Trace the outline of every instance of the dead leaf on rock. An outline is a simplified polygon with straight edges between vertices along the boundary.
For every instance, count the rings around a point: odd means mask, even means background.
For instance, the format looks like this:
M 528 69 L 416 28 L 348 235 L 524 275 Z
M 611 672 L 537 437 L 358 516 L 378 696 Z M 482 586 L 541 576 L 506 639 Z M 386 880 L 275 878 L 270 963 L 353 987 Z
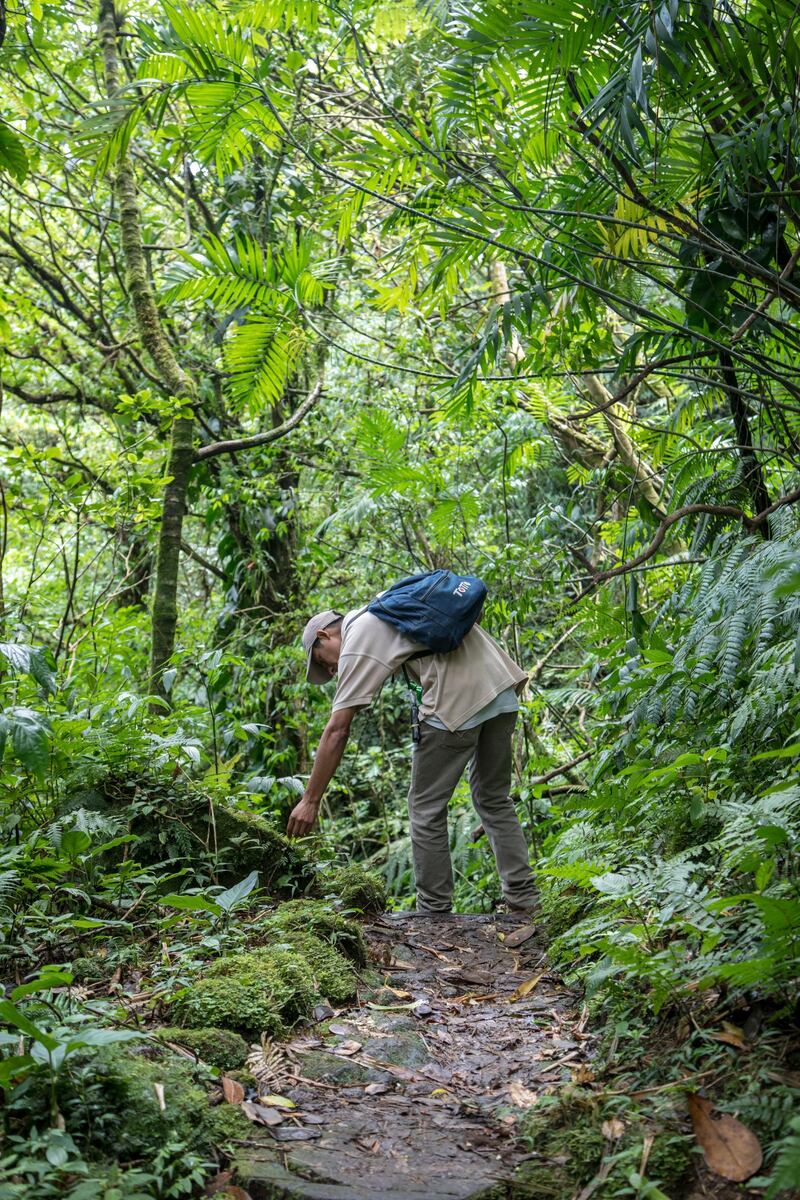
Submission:
M 618 1118 L 612 1118 L 601 1123 L 601 1131 L 604 1137 L 610 1141 L 615 1141 L 622 1137 L 625 1130 L 625 1124 Z
M 731 1181 L 740 1182 L 747 1180 L 760 1168 L 763 1158 L 761 1147 L 755 1134 L 735 1118 L 728 1114 L 714 1115 L 713 1105 L 710 1101 L 695 1093 L 688 1096 L 688 1105 L 695 1136 L 704 1153 L 707 1165 L 711 1171 Z
M 351 1028 L 349 1026 L 338 1023 L 331 1022 L 328 1027 L 330 1032 L 338 1036 L 346 1036 L 352 1032 Z
M 320 1022 L 334 1015 L 334 1010 L 330 1005 L 320 1003 L 312 1011 L 312 1017 L 315 1022 Z
M 222 1076 L 221 1079 L 222 1090 L 225 1101 L 230 1104 L 240 1104 L 244 1100 L 245 1094 L 243 1086 L 238 1082 L 226 1076 Z
M 259 1095 L 258 1099 L 260 1104 L 279 1109 L 292 1110 L 296 1108 L 295 1102 L 288 1098 L 275 1094 L 268 1094 L 264 1095 Z
M 523 944 L 536 934 L 536 926 L 531 924 L 522 927 L 505 936 L 504 941 L 504 945 L 509 948 L 515 948 Z
M 350 1056 L 358 1052 L 362 1047 L 362 1043 L 354 1040 L 346 1040 L 333 1047 L 333 1053 L 343 1056 Z
M 367 1095 L 378 1095 L 383 1094 L 389 1091 L 389 1085 L 382 1083 L 369 1083 L 364 1089 L 364 1093 Z
M 509 1003 L 513 1003 L 529 995 L 535 988 L 545 973 L 541 972 L 525 981 L 518 986 L 509 998 Z
M 241 1110 L 252 1122 L 270 1127 L 280 1124 L 284 1120 L 284 1116 L 277 1109 L 251 1102 L 244 1102 L 241 1106 Z
M 538 1094 L 529 1089 L 518 1081 L 513 1081 L 508 1088 L 508 1094 L 512 1104 L 521 1108 L 529 1108 L 537 1104 L 539 1098 Z

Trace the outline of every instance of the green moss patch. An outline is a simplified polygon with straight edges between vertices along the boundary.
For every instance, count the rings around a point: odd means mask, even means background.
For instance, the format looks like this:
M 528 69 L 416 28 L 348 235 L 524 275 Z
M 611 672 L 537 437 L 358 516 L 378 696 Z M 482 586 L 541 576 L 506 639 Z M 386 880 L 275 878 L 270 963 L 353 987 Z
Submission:
M 328 871 L 323 875 L 322 884 L 326 894 L 333 893 L 343 908 L 356 910 L 365 913 L 381 912 L 386 908 L 387 896 L 385 886 L 381 878 L 376 873 L 371 872 L 356 864 L 352 864 L 346 867 Z
M 328 904 L 322 901 L 304 899 L 284 902 L 267 921 L 267 927 L 279 933 L 290 934 L 294 932 L 310 933 L 329 944 L 359 965 L 366 964 L 366 949 L 361 929 L 357 922 L 338 913 Z
M 155 1037 L 164 1042 L 173 1042 L 187 1048 L 206 1064 L 228 1071 L 241 1067 L 245 1062 L 248 1051 L 248 1044 L 240 1035 L 228 1029 L 212 1027 L 193 1029 L 186 1029 L 175 1027 L 165 1027 L 155 1031 Z
M 83 1064 L 79 1061 L 73 1064 L 61 1090 L 60 1098 L 69 1133 L 88 1150 L 125 1162 L 148 1158 L 169 1144 L 179 1142 L 189 1150 L 207 1153 L 215 1144 L 205 1121 L 209 1110 L 201 1069 L 186 1058 L 150 1042 L 142 1046 L 111 1047 L 103 1050 Z M 158 1096 L 163 1095 L 163 1109 Z
M 207 968 L 205 978 L 190 986 L 176 1002 L 176 1015 L 181 1025 L 194 1030 L 214 1025 L 231 1030 L 250 1040 L 257 1040 L 264 1032 L 273 1037 L 283 1036 L 287 1026 L 308 1013 L 322 998 L 341 1004 L 356 992 L 356 975 L 352 963 L 332 945 L 309 932 L 289 931 L 274 927 L 272 944 L 249 952 L 221 957 Z
M 273 1037 L 283 1036 L 287 1024 L 310 1010 L 317 998 L 313 975 L 306 961 L 292 949 L 266 948 L 247 953 L 225 956 L 209 965 L 205 978 L 187 988 L 176 1004 L 179 1024 L 192 1028 L 215 1026 L 231 1029 L 250 1040 L 257 1040 L 263 1031 Z

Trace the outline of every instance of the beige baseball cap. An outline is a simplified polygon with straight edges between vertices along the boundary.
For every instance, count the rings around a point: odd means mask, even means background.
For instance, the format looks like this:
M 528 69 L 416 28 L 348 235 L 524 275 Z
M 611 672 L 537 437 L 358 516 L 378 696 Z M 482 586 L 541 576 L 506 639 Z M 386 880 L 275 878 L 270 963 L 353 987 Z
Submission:
M 302 644 L 307 657 L 307 664 L 306 677 L 309 682 L 317 684 L 329 683 L 330 677 L 328 670 L 313 662 L 312 657 L 312 652 L 319 630 L 327 627 L 341 618 L 343 614 L 333 610 L 324 610 L 309 620 L 304 629 L 302 637 Z

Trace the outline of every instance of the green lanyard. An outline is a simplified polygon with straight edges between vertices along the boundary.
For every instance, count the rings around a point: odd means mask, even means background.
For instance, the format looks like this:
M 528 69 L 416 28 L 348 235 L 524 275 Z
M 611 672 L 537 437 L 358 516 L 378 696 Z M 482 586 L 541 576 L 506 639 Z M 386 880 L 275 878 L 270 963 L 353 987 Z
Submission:
M 404 664 L 402 669 L 405 681 L 407 685 L 411 706 L 412 743 L 417 744 L 421 741 L 421 735 L 419 715 L 419 705 L 421 701 L 423 692 L 422 686 L 418 683 L 412 681 Z

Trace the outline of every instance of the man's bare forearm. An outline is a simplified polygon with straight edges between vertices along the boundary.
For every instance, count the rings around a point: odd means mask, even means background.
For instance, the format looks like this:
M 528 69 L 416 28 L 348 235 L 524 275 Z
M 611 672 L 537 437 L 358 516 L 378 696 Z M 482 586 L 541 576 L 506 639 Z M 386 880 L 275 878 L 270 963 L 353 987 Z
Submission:
M 305 798 L 318 805 L 342 758 L 349 736 L 349 729 L 330 729 L 326 728 L 321 737 L 308 783 L 304 794 Z
M 304 836 L 310 833 L 316 823 L 322 797 L 342 758 L 349 736 L 349 730 L 355 709 L 343 709 L 333 713 L 321 737 L 309 781 L 301 799 L 291 812 L 287 825 L 288 836 Z

